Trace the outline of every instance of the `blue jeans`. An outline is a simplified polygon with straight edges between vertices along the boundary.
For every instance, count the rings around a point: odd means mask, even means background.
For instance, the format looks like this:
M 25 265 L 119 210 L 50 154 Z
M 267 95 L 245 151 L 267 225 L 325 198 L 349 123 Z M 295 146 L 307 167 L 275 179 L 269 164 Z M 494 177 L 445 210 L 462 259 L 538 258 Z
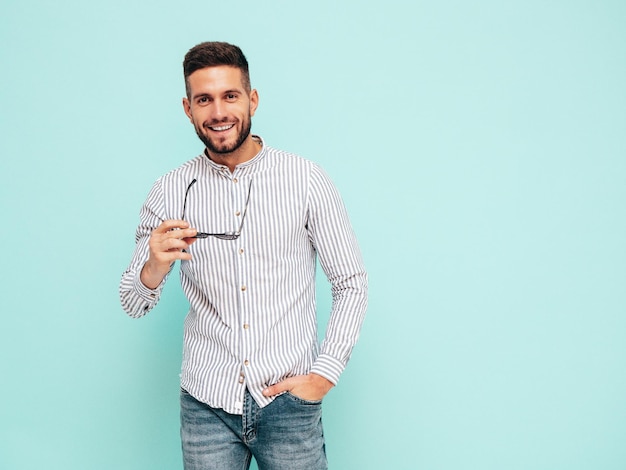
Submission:
M 306 401 L 288 393 L 282 394 L 264 408 L 260 408 L 246 390 L 242 415 L 233 415 L 199 402 L 182 389 L 181 394 L 181 437 L 185 470 L 248 470 L 253 455 L 260 470 L 327 470 L 327 464 L 321 418 L 321 402 Z

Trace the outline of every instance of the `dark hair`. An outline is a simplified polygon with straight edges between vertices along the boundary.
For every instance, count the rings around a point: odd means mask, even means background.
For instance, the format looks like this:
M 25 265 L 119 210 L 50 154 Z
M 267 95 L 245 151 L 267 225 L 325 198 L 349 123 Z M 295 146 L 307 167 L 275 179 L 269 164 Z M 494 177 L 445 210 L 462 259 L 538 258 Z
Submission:
M 225 42 L 203 42 L 190 49 L 185 56 L 183 64 L 185 84 L 187 96 L 190 97 L 190 90 L 188 78 L 193 72 L 204 68 L 224 65 L 238 68 L 241 72 L 243 85 L 246 91 L 250 91 L 251 87 L 247 60 L 240 48 Z

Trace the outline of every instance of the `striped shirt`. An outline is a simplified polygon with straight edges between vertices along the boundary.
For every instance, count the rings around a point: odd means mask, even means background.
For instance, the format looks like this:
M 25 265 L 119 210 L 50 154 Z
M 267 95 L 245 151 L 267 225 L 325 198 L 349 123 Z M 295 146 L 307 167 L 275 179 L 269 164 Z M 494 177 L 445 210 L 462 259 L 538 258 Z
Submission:
M 236 167 L 233 172 L 202 154 L 158 179 L 153 186 L 141 210 L 134 255 L 119 284 L 122 307 L 131 317 L 141 317 L 156 305 L 168 276 L 154 291 L 141 284 L 140 273 L 149 256 L 148 242 L 151 232 L 166 219 L 181 219 L 186 191 L 192 181 L 197 180 L 189 189 L 185 210 L 185 220 L 201 232 L 218 233 L 237 231 L 245 214 L 240 237 L 234 241 L 212 237 L 198 240 L 189 247 L 192 260 L 180 262 L 180 281 L 189 302 L 189 310 L 184 323 L 183 358 L 180 385 L 199 401 L 234 414 L 240 414 L 246 387 L 261 407 L 273 400 L 262 395 L 263 388 L 292 376 L 314 372 L 336 384 L 348 361 L 359 334 L 367 303 L 367 277 L 358 246 L 342 201 L 335 187 L 319 166 L 298 156 L 274 149 L 262 143 L 262 149 L 254 158 Z M 315 291 L 316 258 L 330 282 L 333 302 L 325 336 L 320 346 L 317 337 Z

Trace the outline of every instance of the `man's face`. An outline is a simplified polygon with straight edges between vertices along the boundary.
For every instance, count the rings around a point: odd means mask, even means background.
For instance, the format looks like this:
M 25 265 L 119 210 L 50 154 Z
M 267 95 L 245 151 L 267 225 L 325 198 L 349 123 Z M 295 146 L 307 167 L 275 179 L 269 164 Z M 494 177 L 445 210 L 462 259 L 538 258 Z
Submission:
M 185 112 L 194 126 L 198 136 L 207 148 L 210 154 L 231 154 L 236 152 L 250 134 L 251 124 L 251 119 L 258 105 L 258 95 L 256 90 L 248 91 L 244 88 L 241 71 L 237 67 L 225 66 L 218 66 L 196 70 L 188 78 L 190 97 L 182 99 Z

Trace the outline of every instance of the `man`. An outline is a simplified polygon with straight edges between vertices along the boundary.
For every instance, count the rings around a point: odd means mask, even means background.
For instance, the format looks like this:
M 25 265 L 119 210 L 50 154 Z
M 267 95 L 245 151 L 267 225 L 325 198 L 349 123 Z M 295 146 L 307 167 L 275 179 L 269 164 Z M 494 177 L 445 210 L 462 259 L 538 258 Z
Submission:
M 251 134 L 251 121 L 259 102 L 258 91 L 251 89 L 247 60 L 239 48 L 226 43 L 210 42 L 197 45 L 188 52 L 183 63 L 186 91 L 182 107 L 205 146 L 204 152 L 156 181 L 141 211 L 134 256 L 120 283 L 121 304 L 130 316 L 141 317 L 154 307 L 175 261 L 180 259 L 180 280 L 190 306 L 184 325 L 184 345 L 181 381 L 181 434 L 185 470 L 248 468 L 253 455 L 261 470 L 314 470 L 327 468 L 321 418 L 321 400 L 337 382 L 356 342 L 366 309 L 366 275 L 359 250 L 340 196 L 324 172 L 312 162 L 268 146 L 260 137 Z M 333 305 L 323 344 L 317 342 L 315 299 L 315 274 L 316 256 L 332 286 Z

